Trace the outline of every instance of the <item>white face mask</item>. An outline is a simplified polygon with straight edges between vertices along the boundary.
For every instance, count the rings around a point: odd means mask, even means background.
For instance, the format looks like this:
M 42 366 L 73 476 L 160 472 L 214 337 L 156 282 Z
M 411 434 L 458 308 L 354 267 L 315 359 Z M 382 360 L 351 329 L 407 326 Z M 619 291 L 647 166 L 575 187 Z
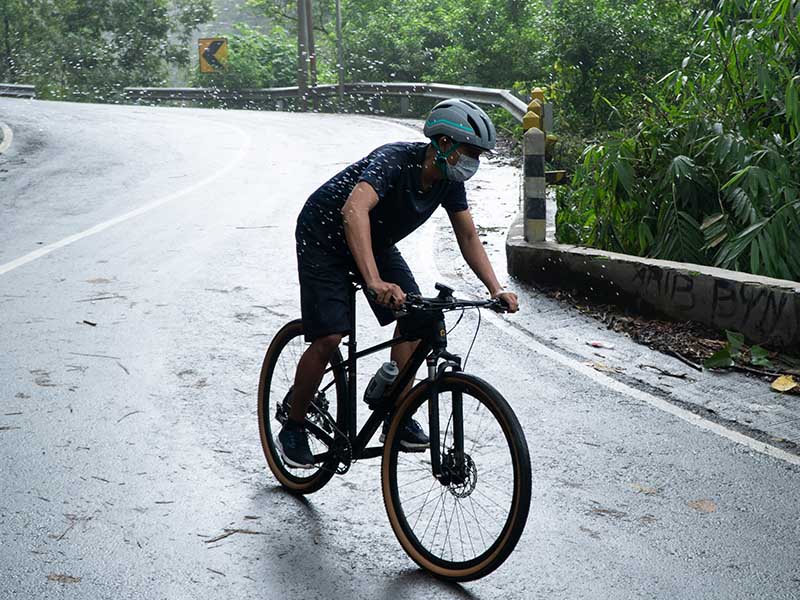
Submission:
M 446 175 L 449 180 L 457 182 L 464 182 L 474 176 L 478 169 L 480 164 L 480 160 L 464 155 L 460 155 L 458 160 L 455 165 L 446 164 Z

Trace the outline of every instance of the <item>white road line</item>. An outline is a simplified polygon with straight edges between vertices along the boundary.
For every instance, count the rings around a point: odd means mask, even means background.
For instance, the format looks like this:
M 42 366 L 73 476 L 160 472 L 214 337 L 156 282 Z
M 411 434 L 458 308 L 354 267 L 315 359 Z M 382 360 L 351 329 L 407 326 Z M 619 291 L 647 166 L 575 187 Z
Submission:
M 13 138 L 13 132 L 9 126 L 4 123 L 0 122 L 0 130 L 2 130 L 3 136 L 3 140 L 0 144 L 0 154 L 5 153 L 11 145 Z
M 215 122 L 215 124 L 222 125 L 238 133 L 241 137 L 242 144 L 233 159 L 217 172 L 179 191 L 157 199 L 135 209 L 55 242 L 42 247 L 10 262 L 0 265 L 0 275 L 5 274 L 19 267 L 34 261 L 59 249 L 98 233 L 133 218 L 143 214 L 167 203 L 192 193 L 229 173 L 233 169 L 248 155 L 252 142 L 251 136 L 239 127 L 226 123 Z
M 737 431 L 729 429 L 724 426 L 651 394 L 627 385 L 539 342 L 508 322 L 502 317 L 485 310 L 482 316 L 508 336 L 535 352 L 617 393 L 626 395 L 672 415 L 693 425 L 706 430 L 758 452 L 800 467 L 800 457 L 784 450 L 754 439 Z M 425 227 L 422 254 L 431 258 L 423 271 L 432 281 L 444 281 L 435 263 L 435 241 L 438 223 L 432 220 Z

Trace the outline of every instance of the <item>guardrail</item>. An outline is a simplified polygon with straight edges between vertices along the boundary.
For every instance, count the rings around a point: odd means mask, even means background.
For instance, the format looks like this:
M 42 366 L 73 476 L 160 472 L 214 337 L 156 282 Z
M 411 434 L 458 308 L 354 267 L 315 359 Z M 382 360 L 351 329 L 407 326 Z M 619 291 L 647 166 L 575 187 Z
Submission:
M 368 83 L 345 83 L 343 92 L 347 95 L 356 95 L 373 97 L 388 96 L 410 97 L 418 96 L 444 99 L 454 97 L 460 97 L 474 102 L 502 107 L 520 123 L 528 110 L 528 105 L 507 90 L 442 84 L 408 83 L 396 82 Z M 139 100 L 163 100 L 182 101 L 205 100 L 269 101 L 295 97 L 299 97 L 299 87 L 268 88 L 231 91 L 212 88 L 148 88 L 130 87 L 123 90 L 128 98 Z M 309 89 L 309 97 L 336 96 L 339 90 L 337 85 L 319 85 Z
M 23 98 L 36 98 L 36 93 L 35 86 L 31 85 L 20 85 L 0 83 L 0 96 Z
M 444 99 L 458 97 L 479 103 L 502 107 L 523 126 L 525 133 L 523 143 L 523 180 L 521 204 L 524 216 L 525 230 L 525 239 L 529 241 L 543 241 L 546 237 L 546 210 L 547 184 L 557 184 L 564 180 L 565 173 L 561 171 L 545 171 L 546 156 L 551 145 L 556 139 L 554 135 L 547 136 L 545 132 L 551 130 L 553 121 L 552 106 L 545 101 L 544 91 L 540 88 L 533 89 L 531 103 L 526 103 L 508 90 L 432 83 L 372 82 L 344 84 L 344 95 L 377 98 L 385 96 L 399 96 L 401 100 L 401 112 L 408 112 L 408 98 L 416 96 Z M 215 88 L 136 88 L 124 88 L 126 96 L 133 100 L 198 101 L 206 100 L 246 102 L 250 101 L 265 102 L 275 101 L 279 109 L 283 109 L 283 99 L 300 97 L 299 87 L 226 90 Z M 310 88 L 307 98 L 312 99 L 339 94 L 338 86 L 325 84 Z

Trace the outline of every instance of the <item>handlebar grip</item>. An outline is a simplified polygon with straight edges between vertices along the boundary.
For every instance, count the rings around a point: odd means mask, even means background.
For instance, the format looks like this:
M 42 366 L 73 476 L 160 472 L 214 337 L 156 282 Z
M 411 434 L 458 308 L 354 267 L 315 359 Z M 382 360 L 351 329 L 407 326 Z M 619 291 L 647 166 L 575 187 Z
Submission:
M 491 307 L 491 310 L 498 313 L 504 313 L 510 311 L 510 305 L 504 299 L 500 298 L 495 298 L 494 301 L 495 305 Z

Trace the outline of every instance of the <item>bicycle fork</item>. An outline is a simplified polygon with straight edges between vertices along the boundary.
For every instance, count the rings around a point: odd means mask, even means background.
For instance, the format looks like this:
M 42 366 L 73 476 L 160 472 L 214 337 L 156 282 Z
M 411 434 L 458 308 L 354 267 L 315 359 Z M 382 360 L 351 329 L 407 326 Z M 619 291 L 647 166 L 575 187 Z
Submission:
M 428 408 L 431 461 L 433 475 L 444 485 L 459 482 L 465 475 L 463 415 L 463 398 L 461 392 L 456 390 L 452 391 L 452 410 L 447 427 L 452 427 L 452 448 L 446 450 L 443 462 L 439 413 L 439 381 L 448 368 L 454 371 L 460 371 L 460 358 L 443 351 L 441 354 L 431 354 L 426 360 L 428 371 L 428 379 L 430 383 Z M 447 362 L 437 365 L 439 357 L 445 358 Z

